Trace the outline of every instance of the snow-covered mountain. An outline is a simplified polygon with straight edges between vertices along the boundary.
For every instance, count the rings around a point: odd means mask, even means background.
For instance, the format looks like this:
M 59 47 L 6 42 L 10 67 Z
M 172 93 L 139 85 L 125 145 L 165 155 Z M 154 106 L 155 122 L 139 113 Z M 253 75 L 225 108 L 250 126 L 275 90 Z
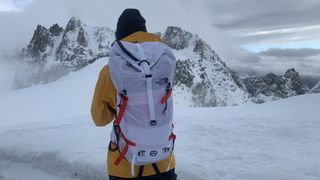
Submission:
M 173 49 L 177 59 L 177 64 L 175 82 L 177 94 L 183 95 L 183 99 L 190 102 L 194 106 L 226 106 L 244 104 L 250 102 L 248 93 L 237 83 L 235 79 L 239 78 L 221 59 L 209 45 L 197 35 L 193 34 L 178 27 L 167 27 L 167 29 L 163 36 L 164 43 Z
M 257 103 L 262 103 L 270 101 L 289 97 L 297 95 L 305 94 L 307 89 L 303 84 L 298 72 L 295 71 L 295 69 L 288 69 L 284 75 L 276 75 L 272 73 L 263 76 L 259 76 L 245 77 L 243 80 L 244 85 L 251 96 L 253 101 Z
M 52 82 L 66 75 L 71 71 L 76 71 L 84 67 L 100 58 L 108 56 L 109 50 L 114 39 L 114 32 L 108 28 L 102 27 L 92 27 L 82 23 L 79 19 L 71 18 L 64 29 L 57 24 L 54 24 L 48 29 L 40 25 L 38 25 L 36 29 L 29 45 L 23 50 L 21 54 L 23 61 L 25 64 L 16 76 L 13 88 L 16 89 L 27 87 L 35 84 Z
M 301 87 L 299 74 L 293 70 L 289 70 L 285 76 L 277 77 L 271 74 L 264 77 L 254 77 L 243 79 L 239 77 L 238 73 L 228 67 L 214 50 L 203 40 L 197 35 L 177 27 L 169 26 L 164 33 L 160 33 L 165 43 L 172 48 L 177 60 L 176 76 L 174 84 L 177 103 L 189 106 L 201 107 L 218 106 L 230 106 L 250 103 L 255 102 L 263 102 L 292 96 L 304 93 Z M 107 57 L 112 43 L 114 40 L 114 32 L 108 28 L 102 27 L 92 27 L 87 25 L 75 18 L 71 18 L 64 29 L 57 24 L 55 24 L 48 28 L 38 25 L 31 40 L 29 45 L 23 50 L 21 56 L 25 66 L 17 71 L 13 88 L 17 89 L 28 87 L 34 84 L 43 84 L 52 82 L 68 74 L 73 71 L 77 71 L 103 57 Z

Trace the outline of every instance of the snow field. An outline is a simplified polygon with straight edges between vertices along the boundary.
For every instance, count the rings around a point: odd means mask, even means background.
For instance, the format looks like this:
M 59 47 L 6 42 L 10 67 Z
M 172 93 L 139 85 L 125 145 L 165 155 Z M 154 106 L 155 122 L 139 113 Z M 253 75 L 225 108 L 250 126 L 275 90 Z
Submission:
M 310 94 L 259 105 L 247 105 L 235 107 L 203 108 L 189 108 L 184 105 L 177 104 L 174 115 L 175 129 L 177 136 L 175 151 L 177 162 L 177 172 L 179 179 L 190 180 L 320 180 L 320 112 L 318 108 L 320 104 L 320 94 Z M 54 83 L 35 86 L 25 89 L 0 93 L 0 180 L 7 180 L 31 179 L 38 180 L 46 179 L 53 180 L 68 179 L 98 180 L 107 179 L 107 174 L 105 166 L 107 148 L 111 126 L 99 128 L 94 126 L 89 113 L 93 90 L 100 69 L 107 63 L 107 59 L 102 59 L 78 72 L 63 78 Z

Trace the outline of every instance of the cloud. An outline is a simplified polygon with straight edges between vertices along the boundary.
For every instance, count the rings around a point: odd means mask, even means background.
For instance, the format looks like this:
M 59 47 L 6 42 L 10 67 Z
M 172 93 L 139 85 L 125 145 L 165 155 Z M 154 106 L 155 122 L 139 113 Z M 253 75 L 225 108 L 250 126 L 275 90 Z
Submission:
M 297 49 L 277 49 L 273 48 L 266 51 L 260 52 L 259 55 L 273 57 L 278 57 L 282 58 L 284 57 L 291 58 L 295 58 L 308 57 L 313 56 L 320 55 L 320 49 L 305 48 Z
M 289 57 L 280 58 L 270 57 L 264 56 L 262 57 L 263 61 L 262 63 L 265 69 L 269 69 L 269 68 L 274 70 L 274 72 L 278 73 L 282 71 L 283 72 L 287 69 L 291 68 L 295 68 L 301 75 L 315 76 L 319 77 L 320 75 L 319 71 L 320 67 L 320 57 L 318 54 L 317 56 L 303 57 L 295 57 L 287 58 Z M 263 71 L 262 68 L 261 71 Z
M 212 21 L 211 22 L 214 26 L 221 30 L 229 32 L 231 36 L 237 39 L 238 45 L 245 48 L 242 53 L 230 56 L 229 65 L 237 70 L 242 71 L 262 73 L 274 72 L 280 74 L 284 73 L 289 68 L 295 68 L 302 74 L 315 75 L 319 76 L 320 62 L 318 51 L 320 40 L 320 19 L 316 17 L 320 17 L 320 2 L 317 0 L 305 0 L 307 1 L 295 0 L 267 1 L 261 0 L 240 0 L 214 1 L 206 0 L 207 10 L 211 12 Z M 267 51 L 263 53 L 258 53 L 262 51 Z
M 303 1 L 299 0 L 287 0 L 275 1 L 253 0 L 230 0 L 221 2 L 219 1 L 208 1 L 207 3 L 209 4 L 208 8 L 213 9 L 212 14 L 217 16 L 213 17 L 214 24 L 220 28 L 231 30 L 236 29 L 275 29 L 292 27 L 312 25 L 320 23 L 320 19 L 315 17 L 320 17 L 320 2 L 316 0 L 307 0 Z
M 265 44 L 290 43 L 300 41 L 316 41 L 320 42 L 320 17 L 320 10 L 320 2 L 317 0 L 304 0 L 306 1 L 296 0 L 266 1 L 262 0 L 239 0 L 217 1 L 213 1 L 207 0 L 207 9 L 211 12 L 212 18 L 212 24 L 221 30 L 228 31 L 233 36 L 239 39 L 242 44 Z
M 258 53 L 247 53 L 251 55 L 242 58 L 242 62 L 234 68 L 238 70 L 244 74 L 248 72 L 259 74 L 266 74 L 272 72 L 278 74 L 284 74 L 288 69 L 293 68 L 297 70 L 301 75 L 316 77 L 320 77 L 319 68 L 320 70 L 320 49 L 311 49 L 306 48 L 304 49 L 270 49 L 270 50 Z
M 7 4 L 4 4 L 0 3 L 0 12 L 4 12 L 8 11 L 6 12 L 15 11 L 21 11 L 21 9 L 20 9 L 15 6 L 11 6 Z
M 231 55 L 237 54 L 236 46 L 239 44 L 235 38 L 231 37 L 224 31 L 219 30 L 210 23 L 211 19 L 211 13 L 205 10 L 205 0 L 200 0 L 196 3 L 193 1 L 169 0 L 163 0 L 160 2 L 153 0 L 138 0 L 140 1 L 124 0 L 115 1 L 113 0 L 92 0 L 88 1 L 70 0 L 35 0 L 26 6 L 22 12 L 0 12 L 0 24 L 5 25 L 0 28 L 0 48 L 5 50 L 14 48 L 18 51 L 27 46 L 31 39 L 36 26 L 38 24 L 48 27 L 55 23 L 59 23 L 61 26 L 65 26 L 69 18 L 73 16 L 79 18 L 85 23 L 89 25 L 100 26 L 106 26 L 114 30 L 119 16 L 125 8 L 138 8 L 147 21 L 147 29 L 151 32 L 164 32 L 167 26 L 173 25 L 182 27 L 184 29 L 197 34 L 212 46 L 215 51 L 227 62 Z
M 17 46 L 22 47 L 26 45 L 30 40 L 37 23 L 48 27 L 56 22 L 64 26 L 70 17 L 74 16 L 81 19 L 84 22 L 90 25 L 105 26 L 115 29 L 117 20 L 122 11 L 126 8 L 138 8 L 147 21 L 147 26 L 149 31 L 154 32 L 158 31 L 163 32 L 168 25 L 175 25 L 196 33 L 214 45 L 219 44 L 219 47 L 232 45 L 232 43 L 228 43 L 230 38 L 224 31 L 219 31 L 209 23 L 210 19 L 209 12 L 203 10 L 203 3 L 194 3 L 193 7 L 176 0 L 164 0 L 160 2 L 153 0 L 141 0 L 137 1 L 127 0 L 121 0 L 117 1 L 111 0 L 93 0 L 89 1 L 69 0 L 35 0 L 24 8 L 23 12 L 18 13 L 0 12 L 0 22 L 3 26 L 0 30 L 0 48 Z
M 0 0 L 0 12 L 22 12 L 24 7 L 25 7 L 29 4 L 33 2 L 33 0 Z
M 253 0 L 233 0 L 223 1 L 201 0 L 197 1 L 187 0 L 163 0 L 160 2 L 153 0 L 141 0 L 137 1 L 129 0 L 92 0 L 88 1 L 70 0 L 0 0 L 0 2 L 16 2 L 10 6 L 24 11 L 0 11 L 0 49 L 6 51 L 13 48 L 19 51 L 29 43 L 37 24 L 40 24 L 48 27 L 55 23 L 65 26 L 70 17 L 74 16 L 81 19 L 85 24 L 100 26 L 105 26 L 115 29 L 117 20 L 122 11 L 126 8 L 138 8 L 146 19 L 148 30 L 152 32 L 164 32 L 165 28 L 170 25 L 175 25 L 192 32 L 200 35 L 200 37 L 207 41 L 229 66 L 237 70 L 243 70 L 259 72 L 281 72 L 288 68 L 293 67 L 303 66 L 302 73 L 316 72 L 316 61 L 310 61 L 307 56 L 302 60 L 293 62 L 292 58 L 290 63 L 285 62 L 284 58 L 277 56 L 272 57 L 245 51 L 239 47 L 250 44 L 253 46 L 259 45 L 263 47 L 277 47 L 271 45 L 282 43 L 286 47 L 286 43 L 309 40 L 320 41 L 320 34 L 318 33 L 320 29 L 320 15 L 318 11 L 320 2 L 317 0 L 289 0 L 275 1 Z M 306 61 L 301 65 L 301 61 Z
M 8 57 L 7 57 L 2 53 L 0 52 L 0 87 L 0 93 L 10 90 L 12 86 L 12 81 L 13 83 L 15 72 L 15 68 L 13 64 L 7 62 Z

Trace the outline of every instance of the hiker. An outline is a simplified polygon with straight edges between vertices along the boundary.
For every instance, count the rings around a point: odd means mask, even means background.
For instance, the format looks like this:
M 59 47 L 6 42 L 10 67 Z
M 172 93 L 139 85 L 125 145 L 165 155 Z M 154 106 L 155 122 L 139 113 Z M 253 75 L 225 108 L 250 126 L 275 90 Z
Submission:
M 173 114 L 172 87 L 176 60 L 170 48 L 164 44 L 159 36 L 147 32 L 145 20 L 137 9 L 125 9 L 118 20 L 116 32 L 115 31 L 116 40 L 112 46 L 109 57 L 109 63 L 101 71 L 96 85 L 91 108 L 91 112 L 93 120 L 96 126 L 105 126 L 113 121 L 113 128 L 107 156 L 107 167 L 110 180 L 135 179 L 140 180 L 175 180 L 175 159 L 173 154 L 175 137 L 173 133 L 172 114 Z

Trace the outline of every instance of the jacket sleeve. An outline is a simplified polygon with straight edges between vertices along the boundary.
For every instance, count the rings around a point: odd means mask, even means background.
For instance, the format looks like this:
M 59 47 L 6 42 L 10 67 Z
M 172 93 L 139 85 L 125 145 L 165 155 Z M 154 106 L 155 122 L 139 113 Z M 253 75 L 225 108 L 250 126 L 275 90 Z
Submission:
M 92 118 L 96 126 L 104 126 L 110 123 L 115 118 L 116 112 L 116 91 L 109 74 L 109 68 L 107 64 L 101 71 L 98 78 L 95 89 L 92 102 L 91 108 L 91 112 Z

